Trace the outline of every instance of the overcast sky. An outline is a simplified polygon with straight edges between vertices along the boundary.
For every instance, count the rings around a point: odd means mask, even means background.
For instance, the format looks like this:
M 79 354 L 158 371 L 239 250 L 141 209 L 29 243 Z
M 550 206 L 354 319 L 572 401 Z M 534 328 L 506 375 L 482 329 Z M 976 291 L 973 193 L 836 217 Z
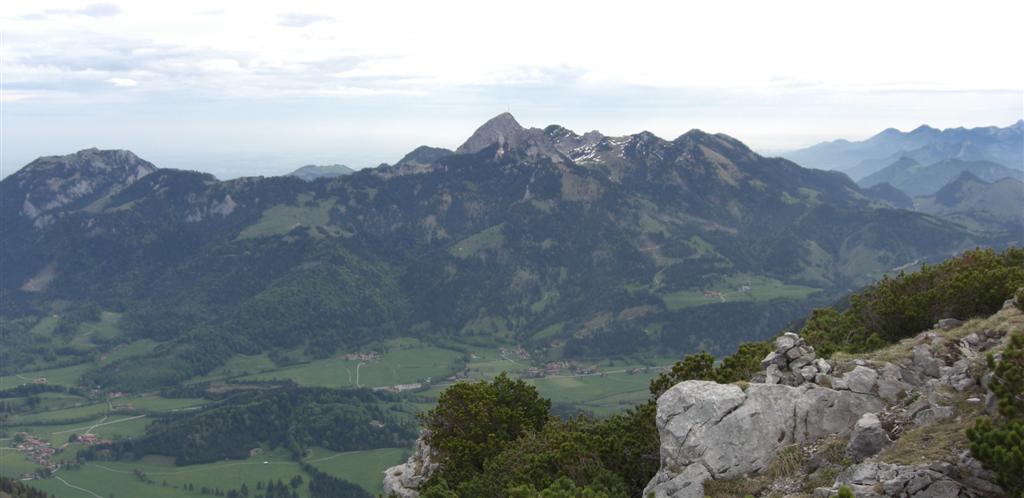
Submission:
M 597 129 L 612 135 L 648 130 L 670 139 L 692 128 L 729 134 L 768 153 L 836 138 L 863 139 L 887 127 L 1008 125 L 1024 116 L 1024 75 L 1020 35 L 1024 1 L 859 1 L 855 2 L 789 1 L 646 2 L 478 1 L 269 2 L 204 0 L 88 2 L 32 1 L 4 3 L 0 15 L 2 35 L 2 174 L 7 175 L 39 155 L 63 154 L 89 147 L 130 149 L 160 166 L 209 171 L 222 178 L 262 174 L 281 174 L 305 163 L 343 163 L 357 168 L 393 161 L 420 144 L 454 148 L 487 118 L 509 109 L 523 125 L 542 127 L 556 122 L 580 132 Z

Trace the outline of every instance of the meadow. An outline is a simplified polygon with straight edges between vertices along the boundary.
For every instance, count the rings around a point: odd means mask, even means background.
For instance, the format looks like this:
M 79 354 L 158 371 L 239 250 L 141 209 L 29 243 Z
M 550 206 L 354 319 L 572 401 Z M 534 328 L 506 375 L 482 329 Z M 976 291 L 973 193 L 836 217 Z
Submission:
M 83 363 L 71 366 L 37 371 L 21 374 L 9 375 L 0 377 L 0 389 L 8 389 L 28 383 L 32 383 L 36 378 L 45 378 L 47 384 L 62 385 L 68 387 L 72 387 L 77 386 L 82 375 L 94 365 L 91 363 Z
M 663 294 L 662 298 L 667 308 L 674 311 L 685 308 L 725 302 L 766 301 L 774 299 L 792 299 L 799 300 L 806 299 L 812 294 L 821 290 L 813 287 L 791 284 L 787 284 L 775 279 L 760 276 L 748 275 L 734 275 L 722 279 L 713 286 L 707 289 L 689 289 Z
M 382 480 L 384 470 L 405 461 L 411 452 L 410 448 L 386 448 L 371 450 L 336 453 L 322 448 L 314 448 L 305 461 L 323 472 L 352 482 L 362 487 L 370 493 L 376 494 L 381 492 Z
M 172 458 L 153 455 L 146 456 L 137 461 L 89 462 L 76 470 L 60 470 L 56 475 L 68 483 L 54 478 L 33 481 L 33 485 L 59 497 L 95 497 L 90 492 L 106 497 L 170 497 L 201 496 L 201 488 L 237 489 L 244 483 L 253 491 L 257 482 L 272 479 L 287 483 L 296 475 L 302 476 L 303 484 L 297 490 L 302 498 L 309 495 L 305 485 L 311 477 L 283 450 L 268 450 L 245 460 L 235 460 L 196 465 L 175 466 Z M 405 448 L 392 448 L 338 453 L 321 448 L 312 448 L 305 461 L 324 473 L 356 483 L 372 494 L 380 493 L 383 470 L 406 460 L 410 450 Z M 0 475 L 15 476 L 35 470 L 35 466 L 13 450 L 5 447 L 0 454 Z M 137 476 L 136 471 L 144 473 L 149 482 L 144 482 Z M 82 488 L 88 491 L 76 489 L 68 484 Z
M 397 338 L 368 347 L 362 352 L 381 351 L 379 359 L 371 361 L 347 360 L 344 352 L 328 358 L 279 367 L 266 354 L 234 357 L 210 374 L 192 379 L 189 383 L 273 380 L 291 380 L 301 385 L 337 388 L 382 387 L 432 380 L 424 389 L 415 390 L 408 400 L 411 411 L 428 411 L 442 391 L 453 382 L 447 378 L 459 371 L 468 375 L 468 380 L 490 379 L 503 372 L 522 378 L 533 364 L 514 353 L 512 346 L 503 351 L 497 343 L 445 343 L 437 346 L 410 338 Z M 54 478 L 34 481 L 35 486 L 59 497 L 178 497 L 201 496 L 200 488 L 237 489 L 244 481 L 250 489 L 269 478 L 286 482 L 298 474 L 307 482 L 309 478 L 287 452 L 265 448 L 266 453 L 246 459 L 177 467 L 170 458 L 150 454 L 139 460 L 90 462 L 74 470 L 61 469 Z M 154 393 L 122 396 L 108 400 L 93 400 L 66 393 L 41 393 L 34 412 L 11 415 L 4 428 L 4 447 L 16 432 L 26 432 L 60 447 L 66 445 L 70 436 L 91 433 L 103 439 L 141 437 L 155 416 L 201 406 L 211 401 L 197 398 L 163 398 Z M 598 366 L 605 374 L 578 376 L 564 370 L 562 375 L 527 379 L 539 392 L 561 406 L 561 410 L 582 411 L 598 416 L 612 415 L 648 398 L 648 382 L 661 370 L 657 367 L 673 363 L 672 358 L 624 358 L 587 362 Z M 382 471 L 406 459 L 412 448 L 390 448 L 338 453 L 314 446 L 303 460 L 327 474 L 350 481 L 375 494 L 380 492 Z M 26 383 L 38 376 L 47 378 L 47 383 L 72 387 L 89 367 L 151 351 L 158 343 L 145 340 L 131 342 L 90 363 L 0 378 L 0 385 L 7 388 Z M 7 447 L 0 456 L 0 474 L 14 476 L 34 471 L 37 466 Z M 105 319 L 89 325 L 89 335 L 110 333 L 116 321 L 112 315 L 104 314 Z M 305 483 L 298 489 L 300 497 L 309 494 Z M 80 448 L 78 444 L 68 447 L 68 458 Z M 39 333 L 45 333 L 50 323 L 41 323 Z M 646 371 L 630 373 L 626 370 L 646 367 Z M 144 472 L 147 481 L 140 480 L 135 471 Z
M 172 459 L 159 456 L 147 456 L 137 461 L 89 462 L 76 470 L 60 470 L 54 478 L 32 481 L 32 485 L 62 498 L 80 497 L 91 498 L 112 496 L 116 498 L 147 497 L 159 498 L 168 497 L 202 496 L 200 490 L 204 487 L 226 490 L 239 488 L 244 482 L 250 489 L 255 489 L 256 483 L 270 479 L 288 482 L 295 475 L 302 475 L 304 484 L 310 478 L 284 451 L 269 451 L 245 460 L 236 460 L 199 465 L 175 466 Z M 4 475 L 30 470 L 32 466 L 16 461 L 24 459 L 19 455 L 9 456 L 10 451 L 4 451 Z M 299 496 L 308 497 L 305 485 L 298 488 Z M 145 482 L 137 476 L 136 471 L 144 473 L 149 482 Z M 194 489 L 189 491 L 186 487 L 190 483 Z M 75 489 L 67 484 L 86 490 Z

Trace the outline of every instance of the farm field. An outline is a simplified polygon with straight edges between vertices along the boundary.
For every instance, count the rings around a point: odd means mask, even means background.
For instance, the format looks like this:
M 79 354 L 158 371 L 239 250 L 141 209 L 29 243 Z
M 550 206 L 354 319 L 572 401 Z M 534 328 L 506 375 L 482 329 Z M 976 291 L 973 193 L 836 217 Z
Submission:
M 641 363 L 634 359 L 618 360 L 607 360 L 595 363 L 605 375 L 572 375 L 568 373 L 524 380 L 537 387 L 541 396 L 549 398 L 552 402 L 571 405 L 579 410 L 589 412 L 597 416 L 608 416 L 622 411 L 649 398 L 649 382 L 661 372 L 661 366 L 672 365 L 676 360 L 672 358 L 654 358 Z M 493 378 L 504 370 L 500 368 L 510 364 L 513 368 L 503 369 L 515 375 L 525 371 L 525 364 L 517 368 L 517 364 L 507 360 L 503 362 L 487 358 L 485 353 L 473 352 L 480 358 L 479 369 L 473 367 L 478 363 L 471 362 L 467 365 L 470 370 L 470 380 Z M 418 394 L 435 400 L 450 383 L 445 383 L 433 387 Z M 628 373 L 632 368 L 647 369 L 636 373 Z
M 603 376 L 565 377 L 549 377 L 529 380 L 527 381 L 537 387 L 539 394 L 556 402 L 571 404 L 578 409 L 590 412 L 597 416 L 606 416 L 622 411 L 647 399 L 649 395 L 648 385 L 657 373 L 653 371 L 649 373 L 610 373 Z
M 80 325 L 78 331 L 72 339 L 71 344 L 86 349 L 94 348 L 95 344 L 91 339 L 109 340 L 113 339 L 119 334 L 120 330 L 118 326 L 121 316 L 121 314 L 103 311 L 100 315 L 100 320 L 97 322 L 87 322 Z
M 381 387 L 418 382 L 427 378 L 438 379 L 450 374 L 454 362 L 463 356 L 459 352 L 430 346 L 420 346 L 406 349 L 394 349 L 384 353 L 379 361 L 363 362 L 356 360 L 346 360 L 342 354 L 335 357 L 244 376 L 239 380 L 292 380 L 301 385 L 340 388 L 365 387 Z
M 258 480 L 279 479 L 286 483 L 295 475 L 301 475 L 305 484 L 310 478 L 285 451 L 272 451 L 246 459 L 176 467 L 170 457 L 147 456 L 137 461 L 89 462 L 79 469 L 58 471 L 57 475 L 69 483 L 102 495 L 160 497 L 199 496 L 201 487 L 219 488 L 224 490 L 238 488 L 244 483 L 253 490 Z M 404 448 L 392 448 L 338 453 L 315 447 L 306 461 L 321 471 L 357 484 L 375 495 L 381 492 L 381 481 L 384 470 L 405 460 L 411 450 Z M 0 453 L 1 475 L 16 477 L 34 470 L 36 466 L 12 450 L 6 448 Z M 61 497 L 93 496 L 87 493 L 70 487 L 55 478 L 33 481 L 33 485 Z M 135 474 L 136 469 L 142 471 L 153 484 L 142 482 Z M 305 486 L 299 486 L 300 496 L 307 496 Z M 191 492 L 184 487 L 190 483 L 195 490 Z
M 114 399 L 109 403 L 105 401 L 66 408 L 54 409 L 38 413 L 21 414 L 12 416 L 8 421 L 11 425 L 44 425 L 59 424 L 67 420 L 79 420 L 93 418 L 100 418 L 106 415 L 118 416 L 118 408 L 128 408 L 137 411 L 159 412 L 170 411 L 205 404 L 208 400 L 188 398 L 164 398 L 153 395 L 148 396 L 126 397 Z M 111 406 L 115 407 L 114 411 L 109 410 Z
M 9 435 L 24 432 L 55 445 L 64 444 L 72 434 L 80 435 L 87 433 L 93 434 L 102 439 L 113 439 L 121 437 L 138 437 L 143 435 L 146 427 L 153 419 L 146 414 L 158 414 L 196 407 L 209 402 L 208 400 L 188 398 L 164 398 L 153 395 L 147 396 L 123 397 L 112 400 L 113 406 L 122 407 L 130 404 L 133 409 L 127 412 L 117 410 L 109 411 L 111 405 L 106 402 L 91 402 L 77 406 L 59 408 L 35 413 L 25 413 L 12 416 L 5 425 L 4 432 Z M 84 398 L 72 397 L 83 403 L 88 402 Z M 43 393 L 51 396 L 57 393 Z
M 20 453 L 9 447 L 8 448 L 5 443 L 4 447 L 0 447 L 0 475 L 12 477 L 16 477 L 22 474 L 35 470 L 37 466 L 23 457 Z
M 151 352 L 159 343 L 150 339 L 142 339 L 117 347 L 109 353 L 101 356 L 99 359 L 99 365 L 106 365 L 115 361 L 130 357 L 143 355 Z
M 326 226 L 329 222 L 329 212 L 334 205 L 334 201 L 326 201 L 312 202 L 312 197 L 300 194 L 296 200 L 298 206 L 286 205 L 277 205 L 266 209 L 259 220 L 254 224 L 246 228 L 237 236 L 237 240 L 241 240 L 285 233 L 299 226 L 316 227 Z
M 325 473 L 350 481 L 362 487 L 368 492 L 375 495 L 381 493 L 382 479 L 384 470 L 405 461 L 412 450 L 405 448 L 386 448 L 371 450 L 337 453 L 321 448 L 315 448 L 305 461 Z
M 685 308 L 723 302 L 764 301 L 775 299 L 806 299 L 812 294 L 820 289 L 802 285 L 786 284 L 778 280 L 759 276 L 735 275 L 723 279 L 710 289 L 696 290 L 685 290 L 663 294 L 662 298 L 666 306 L 671 310 L 677 310 Z
M 306 483 L 310 478 L 284 451 L 271 451 L 248 459 L 187 466 L 174 466 L 173 459 L 157 456 L 147 456 L 137 461 L 89 462 L 79 469 L 58 471 L 54 478 L 33 481 L 32 485 L 62 498 L 95 498 L 94 494 L 72 488 L 55 477 L 63 478 L 69 484 L 82 488 L 102 497 L 178 497 L 201 496 L 201 487 L 218 488 L 225 491 L 238 488 L 244 483 L 253 490 L 257 481 L 280 480 L 286 483 L 295 475 L 301 475 Z M 3 475 L 16 475 L 34 468 L 20 456 L 5 450 L 3 454 Z M 135 470 L 143 472 L 152 483 L 144 482 L 136 476 Z M 301 497 L 308 497 L 308 488 L 300 486 L 298 490 Z M 185 484 L 191 484 L 195 491 L 185 490 Z
M 54 392 L 44 392 L 36 395 L 37 403 L 35 409 L 39 411 L 49 411 L 88 404 L 90 401 L 83 397 L 71 394 Z M 18 403 L 25 398 L 11 397 L 13 398 L 2 398 L 0 401 Z
M 41 413 L 30 413 L 11 416 L 8 421 L 11 425 L 34 425 L 57 424 L 65 420 L 79 420 L 102 417 L 109 409 L 107 403 L 93 403 L 80 406 L 46 411 Z
M 71 433 L 80 435 L 88 432 L 104 439 L 111 439 L 117 437 L 137 437 L 143 435 L 145 427 L 150 421 L 147 416 L 133 415 L 117 415 L 106 419 L 100 418 L 88 421 L 58 425 L 12 425 L 4 428 L 9 435 L 24 432 L 55 445 L 60 445 L 67 441 Z
M 15 375 L 9 375 L 0 377 L 0 389 L 9 389 L 24 384 L 32 383 L 37 378 L 46 378 L 47 384 L 52 384 L 61 385 L 69 387 L 77 386 L 81 375 L 94 365 L 90 362 L 80 364 L 66 367 L 50 369 Z
M 230 358 L 227 363 L 219 367 L 206 375 L 194 378 L 191 382 L 200 382 L 214 380 L 220 380 L 234 377 L 271 371 L 275 370 L 279 368 L 270 360 L 267 354 L 261 354 L 259 355 L 241 355 Z
M 528 369 L 547 360 L 524 358 L 516 348 L 489 344 L 452 343 L 435 346 L 410 338 L 398 338 L 362 351 L 384 351 L 377 360 L 360 361 L 339 353 L 335 357 L 277 368 L 267 355 L 235 356 L 224 366 L 191 382 L 243 380 L 291 380 L 301 385 L 350 389 L 358 386 L 369 388 L 421 382 L 430 377 L 432 384 L 428 389 L 412 391 L 406 401 L 409 411 L 428 411 L 456 372 L 465 374 L 469 380 L 490 379 L 505 371 L 516 377 L 526 377 Z M 237 489 L 244 481 L 252 489 L 258 480 L 279 479 L 286 483 L 296 474 L 310 480 L 286 451 L 272 451 L 246 459 L 177 467 L 170 458 L 150 454 L 137 461 L 88 462 L 80 468 L 59 470 L 54 478 L 34 481 L 36 486 L 59 497 L 178 497 L 201 496 L 201 488 Z M 71 435 L 93 434 L 102 439 L 141 437 L 156 415 L 201 406 L 211 401 L 197 398 L 164 398 L 155 394 L 127 395 L 100 401 L 69 394 L 48 392 L 39 394 L 37 411 L 10 416 L 0 446 L 10 446 L 10 436 L 23 431 L 59 447 L 65 445 Z M 586 361 L 579 366 L 595 367 L 604 374 L 574 375 L 565 367 L 559 373 L 525 380 L 565 410 L 582 411 L 598 416 L 610 416 L 647 399 L 649 381 L 676 358 L 623 358 Z M 373 494 L 379 493 L 383 470 L 405 460 L 412 448 L 389 448 L 339 453 L 317 447 L 310 450 L 304 461 L 330 475 L 353 482 Z M 1 378 L 4 388 L 29 383 L 34 376 L 46 376 L 49 384 L 74 386 L 81 375 L 96 362 Z M 16 476 L 36 470 L 36 465 L 7 447 L 0 456 L 1 474 Z M 158 344 L 151 341 L 138 341 L 122 346 L 98 362 L 145 353 Z M 307 496 L 308 486 L 299 486 L 299 496 Z M 138 478 L 134 470 L 144 472 L 149 483 Z M 68 457 L 80 447 L 72 445 Z

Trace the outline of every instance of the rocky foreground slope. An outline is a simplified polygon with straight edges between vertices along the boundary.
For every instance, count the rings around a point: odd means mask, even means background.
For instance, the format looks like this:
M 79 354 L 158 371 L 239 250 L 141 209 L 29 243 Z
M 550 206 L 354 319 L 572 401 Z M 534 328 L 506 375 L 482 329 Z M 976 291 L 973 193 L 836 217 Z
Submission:
M 835 496 L 842 485 L 851 488 L 857 497 L 1005 497 L 990 474 L 969 454 L 966 430 L 978 417 L 995 412 L 994 399 L 985 387 L 991 375 L 984 359 L 988 353 L 998 354 L 1005 346 L 1010 332 L 1024 330 L 1024 314 L 1009 300 L 1001 311 L 989 317 L 962 323 L 954 319 L 941 320 L 935 328 L 882 350 L 856 357 L 838 354 L 829 359 L 817 358 L 814 349 L 795 334 L 787 333 L 776 339 L 775 350 L 762 361 L 763 371 L 746 382 L 727 384 L 690 380 L 675 385 L 657 400 L 657 423 L 661 444 L 661 466 L 644 491 L 644 497 L 681 498 L 712 496 Z M 384 488 L 387 495 L 413 498 L 438 465 L 430 448 L 420 443 L 408 462 L 385 471 Z
M 940 321 L 935 328 L 883 350 L 857 358 L 839 356 L 827 361 L 815 357 L 814 350 L 791 332 L 776 339 L 776 350 L 762 361 L 765 371 L 748 383 L 730 384 L 696 381 L 681 382 L 659 398 L 657 420 L 661 441 L 661 468 L 643 494 L 663 498 L 745 495 L 749 493 L 777 496 L 835 496 L 841 486 L 849 486 L 857 497 L 961 497 L 1004 496 L 991 477 L 969 453 L 965 430 L 978 417 L 996 409 L 985 385 L 988 378 L 985 355 L 1003 349 L 1009 332 L 1024 327 L 1022 312 L 1009 301 L 1003 310 L 989 318 L 962 323 L 952 319 Z

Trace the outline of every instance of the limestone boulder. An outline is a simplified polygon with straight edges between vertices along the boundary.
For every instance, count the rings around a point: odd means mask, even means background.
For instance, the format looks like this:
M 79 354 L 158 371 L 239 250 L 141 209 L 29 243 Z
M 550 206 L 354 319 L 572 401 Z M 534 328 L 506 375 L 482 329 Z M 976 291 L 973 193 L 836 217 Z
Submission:
M 873 413 L 864 413 L 855 425 L 846 451 L 854 462 L 859 462 L 878 453 L 892 442 L 877 415 Z
M 808 383 L 797 387 L 775 384 L 750 384 L 745 391 L 737 385 L 700 381 L 686 381 L 671 388 L 659 398 L 657 405 L 657 422 L 660 438 L 661 469 L 648 485 L 644 493 L 666 498 L 701 497 L 703 491 L 697 480 L 732 478 L 763 470 L 781 448 L 831 434 L 848 432 L 862 414 L 882 409 L 882 401 L 875 396 L 847 391 L 837 391 Z
M 396 496 L 400 498 L 419 498 L 420 489 L 437 469 L 438 465 L 436 455 L 433 449 L 425 443 L 423 434 L 416 442 L 415 451 L 405 463 L 387 469 L 384 473 L 383 486 L 384 496 Z
M 905 497 L 914 498 L 960 498 L 976 495 L 950 477 L 955 471 L 951 468 L 941 466 L 927 465 L 910 466 L 867 461 L 853 466 L 842 473 L 831 488 L 819 488 L 815 490 L 814 497 L 834 497 L 841 486 L 849 486 L 858 498 Z

